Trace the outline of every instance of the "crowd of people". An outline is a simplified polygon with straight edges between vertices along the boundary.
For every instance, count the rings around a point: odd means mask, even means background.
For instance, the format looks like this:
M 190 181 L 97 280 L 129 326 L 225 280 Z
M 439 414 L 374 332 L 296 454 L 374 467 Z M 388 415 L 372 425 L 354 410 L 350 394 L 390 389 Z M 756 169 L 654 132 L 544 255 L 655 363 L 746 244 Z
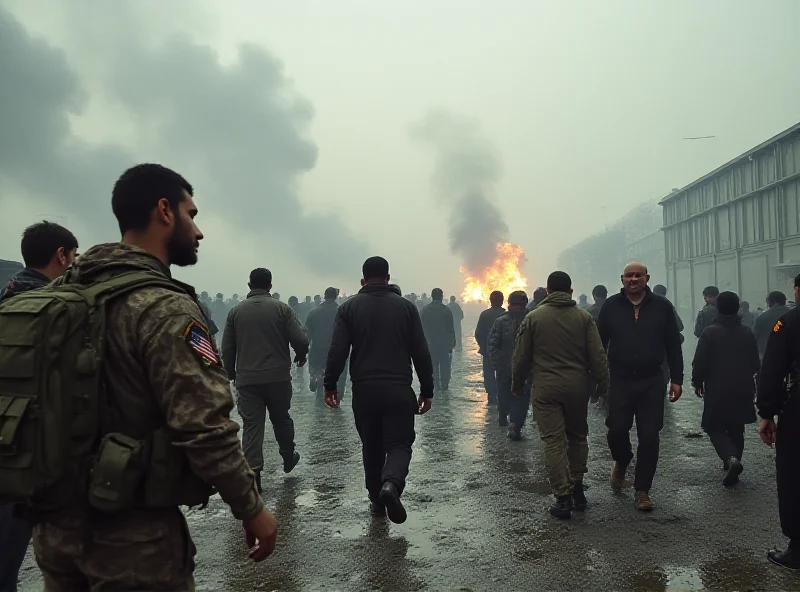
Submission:
M 246 298 L 210 296 L 172 278 L 171 268 L 196 264 L 201 239 L 192 186 L 175 171 L 148 163 L 128 169 L 114 184 L 111 203 L 121 234 L 120 242 L 92 246 L 78 257 L 78 241 L 68 229 L 48 221 L 26 228 L 20 245 L 25 266 L 0 294 L 0 330 L 5 348 L 0 359 L 1 406 L 0 505 L 0 590 L 13 589 L 30 540 L 47 590 L 126 589 L 193 589 L 194 549 L 181 506 L 203 505 L 215 491 L 242 523 L 252 560 L 261 561 L 274 552 L 278 522 L 261 501 L 265 422 L 268 414 L 286 474 L 300 463 L 291 414 L 293 371 L 308 368 L 308 386 L 329 408 L 339 408 L 349 372 L 355 425 L 362 443 L 363 469 L 371 516 L 401 524 L 408 518 L 402 499 L 414 444 L 416 417 L 432 410 L 434 398 L 450 390 L 452 355 L 461 349 L 463 309 L 439 288 L 418 298 L 392 283 L 387 260 L 374 256 L 363 262 L 360 292 L 346 297 L 332 286 L 317 298 L 280 300 L 268 268 L 251 271 Z M 614 463 L 609 475 L 611 488 L 623 489 L 635 453 L 635 505 L 642 512 L 654 511 L 653 489 L 666 399 L 675 404 L 683 394 L 682 324 L 662 285 L 651 290 L 646 266 L 631 262 L 621 273 L 621 292 L 611 295 L 603 285 L 593 289 L 594 303 L 573 299 L 572 278 L 557 270 L 533 294 L 493 292 L 473 334 L 482 360 L 487 404 L 497 408 L 498 422 L 513 440 L 519 440 L 530 408 L 543 444 L 545 463 L 554 501 L 549 513 L 562 520 L 587 509 L 588 411 L 592 399 L 606 412 L 607 441 Z M 698 343 L 692 364 L 691 387 L 705 403 L 702 424 L 723 464 L 723 485 L 734 487 L 743 471 L 744 427 L 760 416 L 760 439 L 776 447 L 779 511 L 788 549 L 767 554 L 775 564 L 800 570 L 800 518 L 795 501 L 800 490 L 797 462 L 800 445 L 798 387 L 800 313 L 777 291 L 768 296 L 769 309 L 756 318 L 734 293 L 707 287 L 695 327 Z M 231 415 L 233 382 L 243 426 L 242 443 Z M 629 434 L 635 422 L 639 442 L 634 453 Z M 795 299 L 800 299 L 800 275 L 795 282 Z M 152 557 L 174 557 L 174 561 L 153 562 Z M 411 387 L 416 372 L 419 394 Z

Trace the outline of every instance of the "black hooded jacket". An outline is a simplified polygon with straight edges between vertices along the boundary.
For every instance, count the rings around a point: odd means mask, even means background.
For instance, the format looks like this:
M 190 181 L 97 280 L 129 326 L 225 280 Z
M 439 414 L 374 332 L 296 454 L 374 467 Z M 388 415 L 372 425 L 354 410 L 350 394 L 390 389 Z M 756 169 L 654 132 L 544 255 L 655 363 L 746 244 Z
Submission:
M 325 390 L 336 390 L 336 386 L 350 353 L 350 374 L 355 393 L 360 387 L 389 385 L 412 387 L 412 361 L 420 382 L 420 396 L 427 398 L 433 397 L 433 368 L 430 352 L 424 335 L 419 313 L 415 305 L 398 294 L 396 288 L 386 284 L 367 284 L 353 297 L 339 307 L 334 323 L 333 333 L 324 376 Z
M 0 301 L 7 299 L 23 292 L 40 288 L 50 283 L 51 280 L 38 271 L 29 268 L 25 268 L 14 275 L 0 294 Z

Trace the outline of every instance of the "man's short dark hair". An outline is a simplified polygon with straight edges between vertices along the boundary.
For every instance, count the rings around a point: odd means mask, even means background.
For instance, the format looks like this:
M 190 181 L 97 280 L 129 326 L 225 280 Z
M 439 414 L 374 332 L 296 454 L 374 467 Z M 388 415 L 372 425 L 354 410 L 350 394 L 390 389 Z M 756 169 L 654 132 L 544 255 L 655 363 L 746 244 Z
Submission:
M 265 268 L 257 268 L 252 270 L 249 277 L 249 282 L 252 289 L 270 290 L 272 281 L 272 275 L 271 271 Z
M 378 279 L 385 280 L 389 275 L 389 264 L 387 260 L 378 256 L 367 258 L 362 267 L 363 279 L 368 280 Z
M 333 300 L 337 299 L 339 294 L 339 290 L 336 288 L 332 287 L 328 287 L 324 292 L 324 296 L 325 300 Z
M 177 209 L 179 203 L 184 201 L 186 193 L 193 196 L 193 188 L 180 174 L 158 164 L 139 164 L 125 171 L 115 183 L 112 194 L 112 210 L 118 222 L 121 233 L 144 230 L 148 226 L 151 213 L 161 199 L 167 199 L 172 209 Z
M 657 284 L 652 290 L 654 294 L 661 296 L 666 296 L 667 292 L 667 290 L 666 286 L 659 284 Z
M 521 306 L 525 306 L 528 302 L 528 298 L 527 294 L 523 291 L 514 291 L 509 295 L 508 300 L 509 305 Z
M 607 298 L 608 294 L 607 288 L 603 285 L 598 285 L 593 288 L 592 293 L 593 298 Z
M 434 288 L 431 292 L 431 299 L 434 300 L 439 300 L 439 301 L 443 300 L 444 294 L 442 289 L 438 288 Z
M 492 306 L 502 306 L 505 298 L 501 291 L 493 291 L 490 295 L 489 299 Z
M 717 297 L 717 301 L 716 306 L 717 310 L 720 314 L 731 315 L 738 313 L 740 306 L 740 301 L 738 295 L 729 291 L 721 292 Z
M 547 283 L 547 287 L 550 292 L 564 292 L 569 293 L 572 287 L 571 277 L 566 273 L 562 271 L 555 271 L 548 276 Z
M 750 309 L 750 303 L 747 301 L 742 300 L 740 303 L 740 308 L 745 311 L 749 311 Z
M 46 220 L 27 227 L 23 233 L 21 241 L 21 253 L 26 268 L 39 269 L 47 267 L 60 248 L 67 254 L 78 247 L 78 242 L 75 236 L 66 228 L 58 224 Z
M 451 295 L 449 299 L 451 303 L 456 301 L 456 297 L 455 295 Z
M 779 291 L 774 291 L 769 293 L 767 297 L 767 301 L 772 304 L 781 306 L 786 304 L 787 299 L 785 294 Z
M 535 301 L 541 300 L 547 297 L 547 290 L 543 287 L 538 287 L 534 292 L 533 296 Z
M 706 297 L 718 297 L 720 292 L 716 286 L 707 286 L 703 291 L 703 296 Z

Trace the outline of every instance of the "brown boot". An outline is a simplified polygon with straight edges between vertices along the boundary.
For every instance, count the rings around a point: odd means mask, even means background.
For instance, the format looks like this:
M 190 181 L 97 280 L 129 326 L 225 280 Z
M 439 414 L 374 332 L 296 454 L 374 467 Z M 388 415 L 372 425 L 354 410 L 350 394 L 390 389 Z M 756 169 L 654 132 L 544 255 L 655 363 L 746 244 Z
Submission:
M 623 465 L 617 461 L 613 468 L 611 476 L 611 485 L 613 490 L 618 491 L 622 489 L 624 485 L 625 477 L 627 469 L 627 465 Z
M 654 505 L 650 497 L 648 492 L 642 491 L 637 491 L 635 494 L 635 503 L 638 511 L 647 512 L 653 511 Z

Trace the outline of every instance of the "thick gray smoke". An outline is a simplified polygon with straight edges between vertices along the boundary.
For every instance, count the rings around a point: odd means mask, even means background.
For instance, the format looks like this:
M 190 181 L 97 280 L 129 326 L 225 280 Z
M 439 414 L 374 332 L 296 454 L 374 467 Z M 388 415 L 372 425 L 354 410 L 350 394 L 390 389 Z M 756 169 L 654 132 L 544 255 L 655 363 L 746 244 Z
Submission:
M 477 122 L 456 117 L 444 111 L 431 111 L 418 123 L 412 126 L 412 137 L 427 144 L 435 149 L 435 166 L 432 180 L 437 200 L 449 210 L 449 236 L 451 251 L 462 259 L 464 266 L 472 272 L 479 272 L 494 259 L 496 243 L 508 241 L 508 229 L 501 212 L 493 201 L 493 191 L 503 169 L 496 151 L 489 141 L 484 137 Z
M 153 40 L 149 27 L 165 20 L 149 21 L 134 3 L 87 2 L 70 21 L 76 42 L 103 48 L 92 60 L 96 73 L 91 89 L 124 113 L 124 126 L 137 130 L 136 149 L 82 143 L 71 132 L 69 115 L 82 112 L 90 99 L 85 84 L 68 62 L 64 52 L 31 37 L 11 13 L 0 10 L 0 176 L 26 193 L 52 201 L 66 200 L 74 214 L 103 229 L 115 227 L 110 214 L 110 191 L 114 180 L 126 168 L 141 161 L 159 161 L 184 174 L 196 189 L 202 214 L 219 216 L 243 234 L 261 237 L 265 250 L 292 256 L 311 270 L 332 275 L 349 272 L 363 260 L 366 248 L 337 216 L 307 213 L 296 192 L 297 178 L 315 167 L 318 148 L 305 135 L 313 114 L 313 105 L 293 92 L 280 62 L 259 46 L 242 45 L 234 62 L 223 64 L 213 49 L 183 35 L 171 34 L 149 46 L 144 40 Z M 9 198 L 7 193 L 0 197 L 5 205 Z

